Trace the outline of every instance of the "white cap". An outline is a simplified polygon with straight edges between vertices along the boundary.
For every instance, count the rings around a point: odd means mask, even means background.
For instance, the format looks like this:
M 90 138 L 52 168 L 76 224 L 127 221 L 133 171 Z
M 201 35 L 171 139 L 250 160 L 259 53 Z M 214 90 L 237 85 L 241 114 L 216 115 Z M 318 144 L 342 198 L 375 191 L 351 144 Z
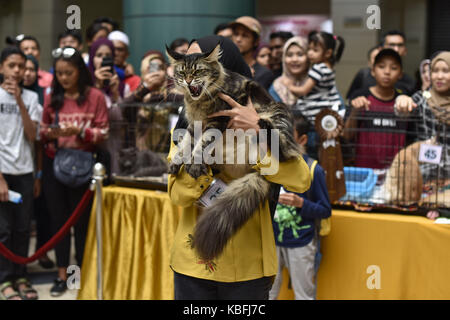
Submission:
M 112 41 L 115 40 L 121 41 L 122 42 L 127 46 L 129 46 L 129 38 L 124 32 L 116 30 L 117 31 L 113 31 L 108 35 L 108 39 Z

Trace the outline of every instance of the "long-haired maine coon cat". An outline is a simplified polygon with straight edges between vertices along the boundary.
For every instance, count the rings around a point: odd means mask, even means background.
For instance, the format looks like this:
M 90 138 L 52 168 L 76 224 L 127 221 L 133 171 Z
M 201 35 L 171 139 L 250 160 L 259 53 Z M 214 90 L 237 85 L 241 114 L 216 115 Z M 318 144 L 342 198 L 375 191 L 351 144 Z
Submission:
M 230 119 L 229 117 L 221 117 L 207 118 L 211 114 L 231 107 L 217 96 L 221 92 L 226 94 L 242 105 L 246 105 L 250 96 L 254 107 L 260 118 L 259 124 L 262 129 L 267 129 L 270 142 L 270 129 L 276 129 L 279 147 L 279 161 L 284 161 L 296 158 L 300 156 L 298 147 L 293 137 L 292 115 L 284 104 L 274 102 L 262 87 L 254 81 L 248 79 L 238 74 L 225 69 L 219 61 L 221 54 L 221 49 L 219 43 L 212 51 L 204 53 L 195 53 L 188 55 L 182 55 L 167 49 L 167 54 L 174 69 L 174 83 L 184 91 L 185 115 L 188 124 L 187 131 L 194 138 L 194 121 L 202 121 L 202 137 L 195 146 L 193 139 L 184 139 L 178 143 L 178 149 L 169 165 L 169 173 L 177 175 L 184 162 L 185 171 L 194 178 L 208 173 L 208 166 L 203 163 L 194 163 L 194 154 L 201 152 L 209 145 L 211 139 L 206 130 L 215 129 L 224 132 Z M 211 206 L 202 209 L 193 234 L 192 245 L 203 260 L 209 261 L 219 256 L 230 238 L 248 221 L 259 206 L 269 196 L 271 184 L 247 162 L 246 164 L 221 164 L 213 163 L 210 168 L 216 172 L 225 172 L 232 180 Z M 187 147 L 190 151 L 191 163 L 181 160 Z M 227 151 L 224 134 L 223 145 L 223 155 L 227 155 Z M 232 151 L 236 157 L 238 147 L 235 146 Z

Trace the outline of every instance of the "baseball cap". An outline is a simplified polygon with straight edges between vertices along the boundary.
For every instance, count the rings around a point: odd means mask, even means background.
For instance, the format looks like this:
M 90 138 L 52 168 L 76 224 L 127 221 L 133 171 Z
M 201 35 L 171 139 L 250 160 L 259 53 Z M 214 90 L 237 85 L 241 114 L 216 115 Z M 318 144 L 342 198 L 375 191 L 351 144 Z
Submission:
M 376 56 L 374 61 L 374 65 L 378 64 L 384 57 L 391 57 L 398 62 L 401 67 L 403 67 L 402 65 L 402 61 L 401 57 L 398 53 L 398 52 L 394 50 L 389 48 L 387 48 L 380 50 L 380 51 Z
M 237 25 L 241 25 L 247 28 L 253 32 L 259 37 L 261 33 L 262 28 L 261 25 L 258 20 L 252 17 L 248 16 L 243 16 L 238 18 L 234 21 L 229 24 L 231 28 L 235 27 Z

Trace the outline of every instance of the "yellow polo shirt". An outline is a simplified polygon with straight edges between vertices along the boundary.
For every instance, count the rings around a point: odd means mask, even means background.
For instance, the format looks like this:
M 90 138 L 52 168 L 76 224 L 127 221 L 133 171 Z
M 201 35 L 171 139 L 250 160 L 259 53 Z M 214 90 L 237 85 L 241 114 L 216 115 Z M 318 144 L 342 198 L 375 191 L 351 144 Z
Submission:
M 210 263 L 206 263 L 200 259 L 191 245 L 190 240 L 193 234 L 198 215 L 198 208 L 195 203 L 209 186 L 214 178 L 210 169 L 208 174 L 195 179 L 186 172 L 183 165 L 177 175 L 169 175 L 168 186 L 168 193 L 173 203 L 182 207 L 183 211 L 180 219 L 171 253 L 170 266 L 176 272 L 193 277 L 223 282 L 231 282 L 246 281 L 264 277 L 277 275 L 278 267 L 275 242 L 268 200 L 261 204 L 258 210 L 230 240 L 221 255 Z M 286 189 L 293 192 L 302 193 L 309 189 L 311 182 L 309 168 L 301 155 L 296 159 L 279 163 L 279 171 L 274 175 L 263 175 L 268 181 L 282 185 Z M 275 161 L 268 152 L 262 162 L 258 161 L 253 168 L 258 171 L 265 167 L 270 168 L 270 161 Z M 170 160 L 177 148 L 172 142 L 168 158 Z M 221 174 L 220 179 L 229 184 L 229 179 Z

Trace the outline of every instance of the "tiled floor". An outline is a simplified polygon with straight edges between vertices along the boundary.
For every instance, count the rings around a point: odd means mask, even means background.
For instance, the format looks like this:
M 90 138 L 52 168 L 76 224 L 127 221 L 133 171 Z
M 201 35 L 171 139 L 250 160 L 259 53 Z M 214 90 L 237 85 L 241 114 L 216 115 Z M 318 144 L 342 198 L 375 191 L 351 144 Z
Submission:
M 56 266 L 52 269 L 45 269 L 41 267 L 37 261 L 29 264 L 27 269 L 29 275 L 29 279 L 32 283 L 33 287 L 38 291 L 39 300 L 76 300 L 78 291 L 76 290 L 67 290 L 62 296 L 54 298 L 50 294 L 50 289 L 52 286 L 54 280 L 57 276 L 57 270 Z M 35 243 L 35 237 L 32 237 L 30 243 L 30 256 L 34 253 Z M 50 250 L 49 255 L 50 259 L 55 262 L 56 261 L 55 257 L 54 250 Z M 72 246 L 71 255 L 71 263 L 75 264 L 74 255 L 74 249 Z M 74 242 L 72 238 L 72 245 Z

